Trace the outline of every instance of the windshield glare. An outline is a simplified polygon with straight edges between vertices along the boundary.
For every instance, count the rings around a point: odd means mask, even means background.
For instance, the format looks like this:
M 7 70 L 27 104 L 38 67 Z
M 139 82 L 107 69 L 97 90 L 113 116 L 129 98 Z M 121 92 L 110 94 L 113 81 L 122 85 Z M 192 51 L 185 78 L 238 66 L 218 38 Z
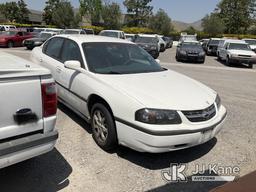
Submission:
M 52 35 L 48 33 L 42 33 L 38 36 L 43 39 L 47 39 L 51 37 Z
M 118 33 L 117 32 L 113 32 L 105 31 L 106 32 L 102 32 L 101 35 L 104 36 L 111 37 L 118 38 Z
M 95 43 L 84 43 L 83 48 L 88 66 L 90 71 L 101 74 L 127 74 L 142 73 L 157 72 L 164 71 L 161 67 L 148 53 L 138 46 L 133 44 L 115 43 L 110 43 L 99 42 Z
M 250 45 L 256 45 L 256 40 L 246 40 L 244 41 Z
M 135 42 L 138 43 L 157 43 L 157 38 L 151 37 L 136 37 Z
M 10 36 L 16 35 L 17 32 L 13 31 L 5 31 L 1 33 L 1 35 L 5 35 Z
M 182 46 L 182 48 L 196 49 L 201 49 L 202 48 L 200 44 L 196 43 L 183 43 Z
M 212 45 L 219 45 L 220 40 L 210 40 L 209 44 Z
M 230 43 L 229 48 L 229 49 L 240 50 L 251 50 L 249 46 L 247 45 L 249 44 L 244 44 L 234 43 Z

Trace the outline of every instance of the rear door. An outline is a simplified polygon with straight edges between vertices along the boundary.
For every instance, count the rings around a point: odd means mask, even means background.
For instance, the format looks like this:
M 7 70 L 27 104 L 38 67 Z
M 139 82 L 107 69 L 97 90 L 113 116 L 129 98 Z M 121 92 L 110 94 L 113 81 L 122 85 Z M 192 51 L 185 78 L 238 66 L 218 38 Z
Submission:
M 39 76 L 31 76 L 29 75 L 21 77 L 11 77 L 14 73 L 12 72 L 4 72 L 0 70 L 0 91 L 1 95 L 0 100 L 0 140 L 16 136 L 39 131 L 43 131 L 42 106 L 41 85 Z M 11 76 L 8 76 L 8 73 L 10 73 Z
M 61 79 L 63 79 L 62 74 L 63 67 L 63 63 L 61 62 L 60 57 L 61 52 L 64 42 L 64 38 L 56 37 L 55 37 L 51 39 L 44 45 L 42 52 L 43 50 L 43 53 L 39 59 L 40 64 L 50 70 L 57 84 L 58 96 L 62 98 L 65 97 L 65 92 L 64 94 L 60 81 L 61 83 Z

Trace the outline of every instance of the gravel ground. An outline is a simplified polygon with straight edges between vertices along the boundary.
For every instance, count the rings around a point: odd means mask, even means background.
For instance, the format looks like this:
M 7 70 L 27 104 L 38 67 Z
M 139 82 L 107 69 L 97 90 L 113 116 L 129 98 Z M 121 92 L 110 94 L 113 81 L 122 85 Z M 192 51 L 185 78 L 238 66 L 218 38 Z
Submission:
M 240 172 L 239 177 L 256 170 L 256 153 L 255 149 L 256 143 L 256 118 L 255 114 L 256 110 L 256 70 L 240 66 L 227 67 L 217 61 L 215 57 L 207 57 L 205 64 L 176 63 L 175 58 L 175 47 L 168 50 L 159 57 L 164 67 L 177 71 L 202 82 L 219 92 L 223 103 L 226 107 L 228 111 L 228 117 L 221 133 L 215 138 L 206 144 L 185 150 L 161 154 L 151 154 L 139 153 L 124 147 L 120 147 L 110 153 L 103 152 L 94 142 L 91 136 L 91 130 L 89 125 L 63 105 L 59 105 L 57 126 L 61 135 L 55 149 L 49 153 L 21 163 L 0 170 L 0 192 L 14 192 L 18 191 L 41 192 L 69 191 L 80 192 L 95 191 L 116 192 L 137 191 L 168 192 L 177 191 L 183 192 L 190 191 L 201 192 L 208 191 L 224 183 L 222 182 L 203 182 L 201 183 L 191 182 L 179 184 L 168 184 L 162 179 L 161 170 L 168 170 L 170 163 L 188 163 L 188 168 L 186 172 L 189 179 L 193 176 L 192 172 L 194 169 L 195 165 L 210 164 L 217 164 L 223 166 L 240 166 Z M 16 48 L 12 49 L 1 49 L 1 51 L 5 51 L 24 58 L 29 58 L 30 52 L 22 48 Z

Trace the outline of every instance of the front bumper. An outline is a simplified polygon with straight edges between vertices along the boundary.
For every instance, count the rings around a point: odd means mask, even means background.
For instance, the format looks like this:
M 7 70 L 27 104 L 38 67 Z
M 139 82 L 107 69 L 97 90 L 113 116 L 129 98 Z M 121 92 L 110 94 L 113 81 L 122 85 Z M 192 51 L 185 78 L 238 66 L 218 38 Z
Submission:
M 256 59 L 252 58 L 248 58 L 236 57 L 231 57 L 230 59 L 230 63 L 246 64 L 256 64 Z
M 186 61 L 188 61 L 201 62 L 205 61 L 205 54 L 204 56 L 196 55 L 187 55 L 189 54 L 183 55 L 182 54 L 179 56 L 181 60 Z
M 53 132 L 41 134 L 37 134 L 6 142 L 0 144 L 0 168 L 6 167 L 19 162 L 26 160 L 45 153 L 51 151 L 54 147 L 55 144 L 58 137 L 58 133 L 57 131 L 53 131 Z
M 207 142 L 216 136 L 221 130 L 226 118 L 227 114 L 226 110 L 222 105 L 221 109 L 214 118 L 207 122 L 201 123 L 191 123 L 190 126 L 178 125 L 173 129 L 162 131 L 154 130 L 150 130 L 134 126 L 130 124 L 119 119 L 116 119 L 117 134 L 118 136 L 119 144 L 126 146 L 140 152 L 160 153 L 179 150 L 192 147 L 198 145 L 202 144 Z

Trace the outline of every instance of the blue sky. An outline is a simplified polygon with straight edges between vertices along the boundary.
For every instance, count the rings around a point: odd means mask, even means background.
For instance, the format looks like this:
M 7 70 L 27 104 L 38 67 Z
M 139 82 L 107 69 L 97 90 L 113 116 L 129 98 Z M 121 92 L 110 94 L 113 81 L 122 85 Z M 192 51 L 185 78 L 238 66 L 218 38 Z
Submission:
M 176 20 L 186 22 L 192 22 L 197 21 L 202 18 L 208 13 L 212 12 L 220 0 L 153 0 L 151 4 L 155 7 L 154 11 L 158 10 L 160 8 L 164 9 L 172 19 L 172 20 Z M 42 10 L 44 8 L 45 0 L 25 0 L 29 7 L 30 8 L 38 10 Z M 71 0 L 73 6 L 75 7 L 79 7 L 79 0 Z M 112 0 L 116 2 L 118 2 L 121 6 L 123 1 L 124 0 Z M 14 1 L 12 0 L 0 0 L 0 4 L 1 3 L 8 1 Z M 125 12 L 125 10 L 122 5 L 122 8 Z

